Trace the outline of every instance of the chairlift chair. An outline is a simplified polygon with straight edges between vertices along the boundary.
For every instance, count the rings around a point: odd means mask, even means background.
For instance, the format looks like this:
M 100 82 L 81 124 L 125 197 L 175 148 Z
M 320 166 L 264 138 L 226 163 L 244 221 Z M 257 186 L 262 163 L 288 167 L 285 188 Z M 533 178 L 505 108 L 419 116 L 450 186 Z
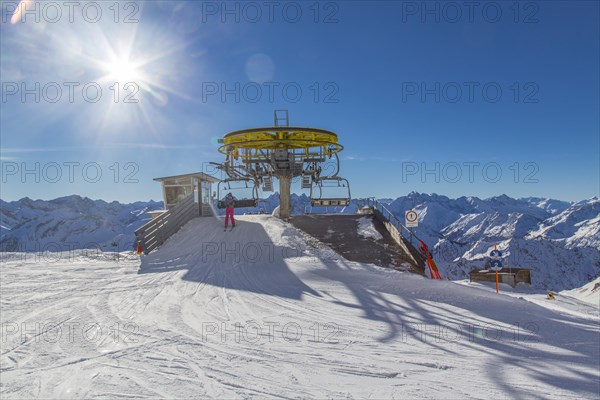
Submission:
M 310 191 L 310 203 L 313 207 L 336 206 L 348 206 L 351 198 L 349 183 L 347 179 L 335 176 L 328 177 L 322 177 L 315 179 Z M 343 188 L 344 193 L 347 196 L 324 196 L 324 190 L 328 191 L 332 188 Z
M 252 199 L 236 199 L 234 202 L 234 208 L 244 208 L 249 207 L 254 209 L 257 205 L 259 200 L 258 191 L 258 185 L 251 179 L 227 179 L 219 182 L 217 185 L 217 195 L 218 201 L 217 206 L 220 210 L 226 208 L 223 198 L 227 192 L 232 192 L 236 198 L 234 191 L 244 189 L 244 190 L 251 189 L 252 191 Z M 232 187 L 231 182 L 244 182 L 244 187 Z

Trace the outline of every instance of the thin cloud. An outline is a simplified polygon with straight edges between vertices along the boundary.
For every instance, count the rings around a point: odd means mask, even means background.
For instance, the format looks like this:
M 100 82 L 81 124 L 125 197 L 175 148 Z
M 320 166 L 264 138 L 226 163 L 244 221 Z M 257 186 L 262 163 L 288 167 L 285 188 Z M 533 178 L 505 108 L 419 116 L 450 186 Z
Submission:
M 116 144 L 111 144 L 100 147 L 100 149 L 137 148 L 162 150 L 191 149 L 197 149 L 199 146 L 183 145 L 170 145 L 158 143 L 114 143 Z M 40 147 L 18 148 L 2 148 L 0 151 L 1 154 L 24 153 L 49 152 L 64 152 L 71 151 L 94 150 L 98 150 L 98 147 L 85 147 L 46 147 L 44 148 Z

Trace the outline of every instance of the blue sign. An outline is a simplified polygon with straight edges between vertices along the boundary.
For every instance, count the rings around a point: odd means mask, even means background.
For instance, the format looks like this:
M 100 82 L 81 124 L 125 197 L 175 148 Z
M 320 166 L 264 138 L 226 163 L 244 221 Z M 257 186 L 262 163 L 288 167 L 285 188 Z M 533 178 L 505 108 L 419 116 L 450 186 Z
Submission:
M 490 253 L 490 257 L 493 259 L 498 259 L 502 258 L 502 254 L 501 251 L 497 250 L 492 250 Z
M 490 264 L 491 268 L 489 269 L 496 271 L 498 271 L 502 269 L 502 262 L 499 260 L 492 260 Z

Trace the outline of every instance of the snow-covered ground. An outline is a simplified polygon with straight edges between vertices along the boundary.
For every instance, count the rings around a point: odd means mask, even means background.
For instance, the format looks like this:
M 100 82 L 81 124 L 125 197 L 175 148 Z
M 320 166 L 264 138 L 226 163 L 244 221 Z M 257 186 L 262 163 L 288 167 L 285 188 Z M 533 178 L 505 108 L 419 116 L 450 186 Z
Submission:
M 589 303 L 595 306 L 600 305 L 600 277 L 579 288 L 570 290 L 562 291 L 561 294 L 570 297 L 572 297 L 578 300 Z
M 349 262 L 272 216 L 241 216 L 233 232 L 222 232 L 222 222 L 214 218 L 193 220 L 157 251 L 141 258 L 130 253 L 66 253 L 38 255 L 31 253 L 3 253 L 0 294 L 2 337 L 0 388 L 1 398 L 119 398 L 123 397 L 200 398 L 212 397 L 227 398 L 268 397 L 301 398 L 597 398 L 600 388 L 600 331 L 597 305 L 569 297 L 572 306 L 555 309 L 565 296 L 561 292 L 554 302 L 534 298 L 545 295 L 520 288 L 497 295 L 490 286 L 429 280 L 417 275 Z
M 379 240 L 384 237 L 378 232 L 373 223 L 371 218 L 363 217 L 358 220 L 358 224 L 357 231 L 360 235 L 366 238 L 371 238 L 375 240 Z
M 556 293 L 552 292 L 554 299 L 550 299 L 548 295 L 549 292 L 533 289 L 528 284 L 519 284 L 514 288 L 505 284 L 500 284 L 499 289 L 502 295 L 509 296 L 528 301 L 545 308 L 564 314 L 598 322 L 600 318 L 600 288 L 592 289 L 600 278 L 593 281 L 581 288 L 572 290 L 567 290 Z M 495 283 L 491 282 L 470 282 L 466 279 L 455 283 L 479 289 L 486 290 L 495 295 Z

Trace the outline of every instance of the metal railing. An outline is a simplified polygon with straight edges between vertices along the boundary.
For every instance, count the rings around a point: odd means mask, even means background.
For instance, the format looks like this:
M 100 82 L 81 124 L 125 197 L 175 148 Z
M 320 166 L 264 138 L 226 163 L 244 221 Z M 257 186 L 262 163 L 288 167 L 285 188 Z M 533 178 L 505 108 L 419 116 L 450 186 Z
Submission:
M 380 212 L 384 219 L 385 219 L 395 227 L 403 238 L 405 237 L 402 231 L 407 231 L 409 239 L 412 243 L 412 238 L 417 238 L 415 239 L 420 240 L 413 232 L 413 231 L 402 224 L 401 220 L 397 217 L 375 198 L 373 197 L 364 199 L 367 206 L 372 207 L 376 210 Z
M 406 251 L 421 268 L 425 269 L 426 256 L 421 251 L 419 246 L 415 247 L 413 244 L 413 237 L 421 242 L 421 239 L 415 235 L 413 231 L 405 226 L 398 217 L 397 217 L 383 204 L 379 202 L 375 197 L 359 200 L 359 202 L 374 210 L 376 218 L 385 224 L 385 223 L 390 224 L 386 228 L 399 245 L 404 247 Z M 407 233 L 408 238 L 404 235 Z

